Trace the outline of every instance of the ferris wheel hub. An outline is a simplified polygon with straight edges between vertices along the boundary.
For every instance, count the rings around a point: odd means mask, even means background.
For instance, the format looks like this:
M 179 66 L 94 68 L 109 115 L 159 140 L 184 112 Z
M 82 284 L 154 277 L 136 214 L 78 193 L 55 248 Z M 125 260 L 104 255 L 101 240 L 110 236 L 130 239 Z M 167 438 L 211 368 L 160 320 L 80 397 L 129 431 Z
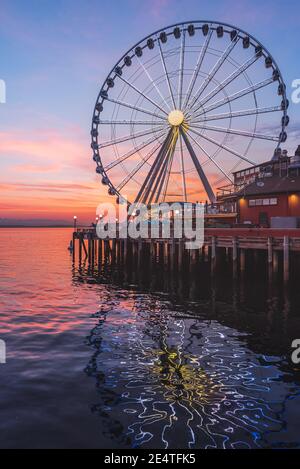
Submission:
M 172 111 L 171 111 L 168 116 L 168 121 L 171 126 L 175 126 L 177 127 L 181 125 L 184 121 L 184 115 L 182 111 L 176 109 Z

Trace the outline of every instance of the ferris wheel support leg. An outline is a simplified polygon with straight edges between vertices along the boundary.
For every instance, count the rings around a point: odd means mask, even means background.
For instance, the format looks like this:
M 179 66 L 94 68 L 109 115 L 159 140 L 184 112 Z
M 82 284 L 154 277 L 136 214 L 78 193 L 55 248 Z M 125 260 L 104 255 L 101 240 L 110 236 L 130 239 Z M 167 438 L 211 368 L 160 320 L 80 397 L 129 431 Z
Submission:
M 163 199 L 164 201 L 168 185 L 173 158 L 177 140 L 178 138 L 178 132 L 175 133 L 174 134 L 174 138 L 170 147 L 168 148 L 167 153 L 164 164 L 159 176 L 157 185 L 157 187 L 159 183 L 159 187 L 156 196 L 155 202 L 156 204 L 159 200 L 160 195 L 163 188 L 163 186 L 165 186 L 164 191 L 164 197 Z M 152 196 L 154 196 L 156 189 L 153 192 Z M 151 199 L 150 204 L 152 200 L 153 199 Z
M 159 200 L 159 198 L 164 186 L 164 193 L 163 202 L 165 199 L 166 191 L 168 186 L 169 176 L 170 175 L 166 173 L 169 173 L 168 166 L 169 168 L 171 164 L 171 160 L 173 156 L 174 155 L 170 155 L 168 158 L 167 164 L 164 171 L 163 177 L 162 177 L 159 189 L 157 193 L 155 202 L 157 203 Z
M 159 182 L 163 176 L 169 159 L 169 155 L 170 145 L 172 138 L 173 131 L 171 130 L 170 139 L 167 139 L 166 144 L 162 150 L 160 158 L 153 173 L 149 182 L 143 198 L 143 203 L 147 203 L 147 199 L 149 198 L 148 203 L 151 203 Z M 157 181 L 154 187 L 153 186 L 155 180 Z M 150 198 L 149 197 L 151 190 L 152 194 Z
M 216 198 L 211 186 L 202 168 L 200 163 L 188 138 L 187 137 L 186 133 L 181 129 L 180 130 L 181 134 L 192 159 L 195 167 L 209 199 L 212 205 L 216 202 Z
M 156 179 L 155 185 L 152 190 L 152 193 L 149 199 L 149 203 L 150 205 L 156 192 L 158 187 L 159 187 L 157 194 L 157 196 L 155 202 L 159 201 L 158 200 L 159 195 L 161 191 L 165 176 L 168 164 L 169 158 L 169 152 L 165 153 L 164 161 L 162 165 L 159 173 Z
M 140 202 L 143 195 L 142 203 L 145 203 L 148 197 L 152 187 L 154 181 L 164 158 L 166 152 L 168 148 L 172 135 L 172 128 L 170 130 L 151 168 L 145 179 L 137 196 L 134 203 L 136 204 Z

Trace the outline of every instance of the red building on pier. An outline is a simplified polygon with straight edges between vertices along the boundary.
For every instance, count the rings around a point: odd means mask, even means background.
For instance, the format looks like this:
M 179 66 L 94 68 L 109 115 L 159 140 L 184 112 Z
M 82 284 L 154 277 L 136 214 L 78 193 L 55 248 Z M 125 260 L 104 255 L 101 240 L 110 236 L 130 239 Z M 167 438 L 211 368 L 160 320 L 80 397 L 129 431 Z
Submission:
M 300 227 L 300 145 L 293 156 L 288 156 L 286 151 L 281 152 L 280 149 L 275 153 L 273 159 L 256 166 L 249 167 L 237 172 L 233 173 L 234 179 L 234 184 L 230 186 L 226 186 L 219 189 L 217 199 L 219 211 L 228 214 L 229 218 L 234 216 L 236 223 L 244 225 L 278 228 L 295 228 Z

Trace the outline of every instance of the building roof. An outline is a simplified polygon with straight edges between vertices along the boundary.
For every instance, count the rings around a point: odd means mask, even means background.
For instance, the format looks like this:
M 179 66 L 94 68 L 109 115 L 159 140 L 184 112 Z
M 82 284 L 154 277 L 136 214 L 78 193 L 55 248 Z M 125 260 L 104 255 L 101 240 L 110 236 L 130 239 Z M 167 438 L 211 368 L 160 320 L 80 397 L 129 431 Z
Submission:
M 283 193 L 300 192 L 300 177 L 298 176 L 293 177 L 289 176 L 284 177 L 276 176 L 270 177 L 265 177 L 247 185 L 241 190 L 236 194 L 239 196 L 274 194 Z
M 251 166 L 240 169 L 237 170 L 232 172 L 233 175 L 237 175 L 239 173 L 243 172 L 257 168 L 263 168 L 267 166 L 274 166 L 275 164 L 282 163 L 280 164 L 289 162 L 291 157 L 289 156 L 281 156 L 280 159 L 273 159 L 265 161 L 256 165 L 251 165 Z

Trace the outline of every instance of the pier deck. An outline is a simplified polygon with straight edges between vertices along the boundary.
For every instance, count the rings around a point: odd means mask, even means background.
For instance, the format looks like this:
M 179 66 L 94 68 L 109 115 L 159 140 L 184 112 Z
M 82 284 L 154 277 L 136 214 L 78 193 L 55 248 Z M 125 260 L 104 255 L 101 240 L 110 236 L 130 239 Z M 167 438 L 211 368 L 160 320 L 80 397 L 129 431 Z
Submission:
M 99 263 L 108 258 L 117 262 L 126 262 L 129 257 L 136 258 L 140 263 L 142 256 L 147 252 L 153 259 L 161 259 L 163 264 L 172 268 L 180 269 L 184 263 L 195 264 L 201 257 L 211 262 L 212 272 L 214 271 L 218 258 L 224 253 L 232 259 L 233 272 L 244 271 L 246 267 L 246 253 L 250 251 L 254 254 L 263 251 L 267 253 L 266 262 L 270 271 L 277 271 L 282 264 L 284 281 L 288 281 L 290 273 L 290 263 L 291 253 L 300 253 L 300 229 L 271 229 L 249 228 L 213 228 L 205 229 L 204 245 L 199 249 L 187 250 L 185 246 L 186 239 L 168 238 L 139 238 L 135 240 L 130 238 L 98 239 L 95 228 L 88 229 L 77 229 L 73 234 L 73 256 L 74 262 L 78 251 L 79 263 L 84 258 L 91 264 Z

